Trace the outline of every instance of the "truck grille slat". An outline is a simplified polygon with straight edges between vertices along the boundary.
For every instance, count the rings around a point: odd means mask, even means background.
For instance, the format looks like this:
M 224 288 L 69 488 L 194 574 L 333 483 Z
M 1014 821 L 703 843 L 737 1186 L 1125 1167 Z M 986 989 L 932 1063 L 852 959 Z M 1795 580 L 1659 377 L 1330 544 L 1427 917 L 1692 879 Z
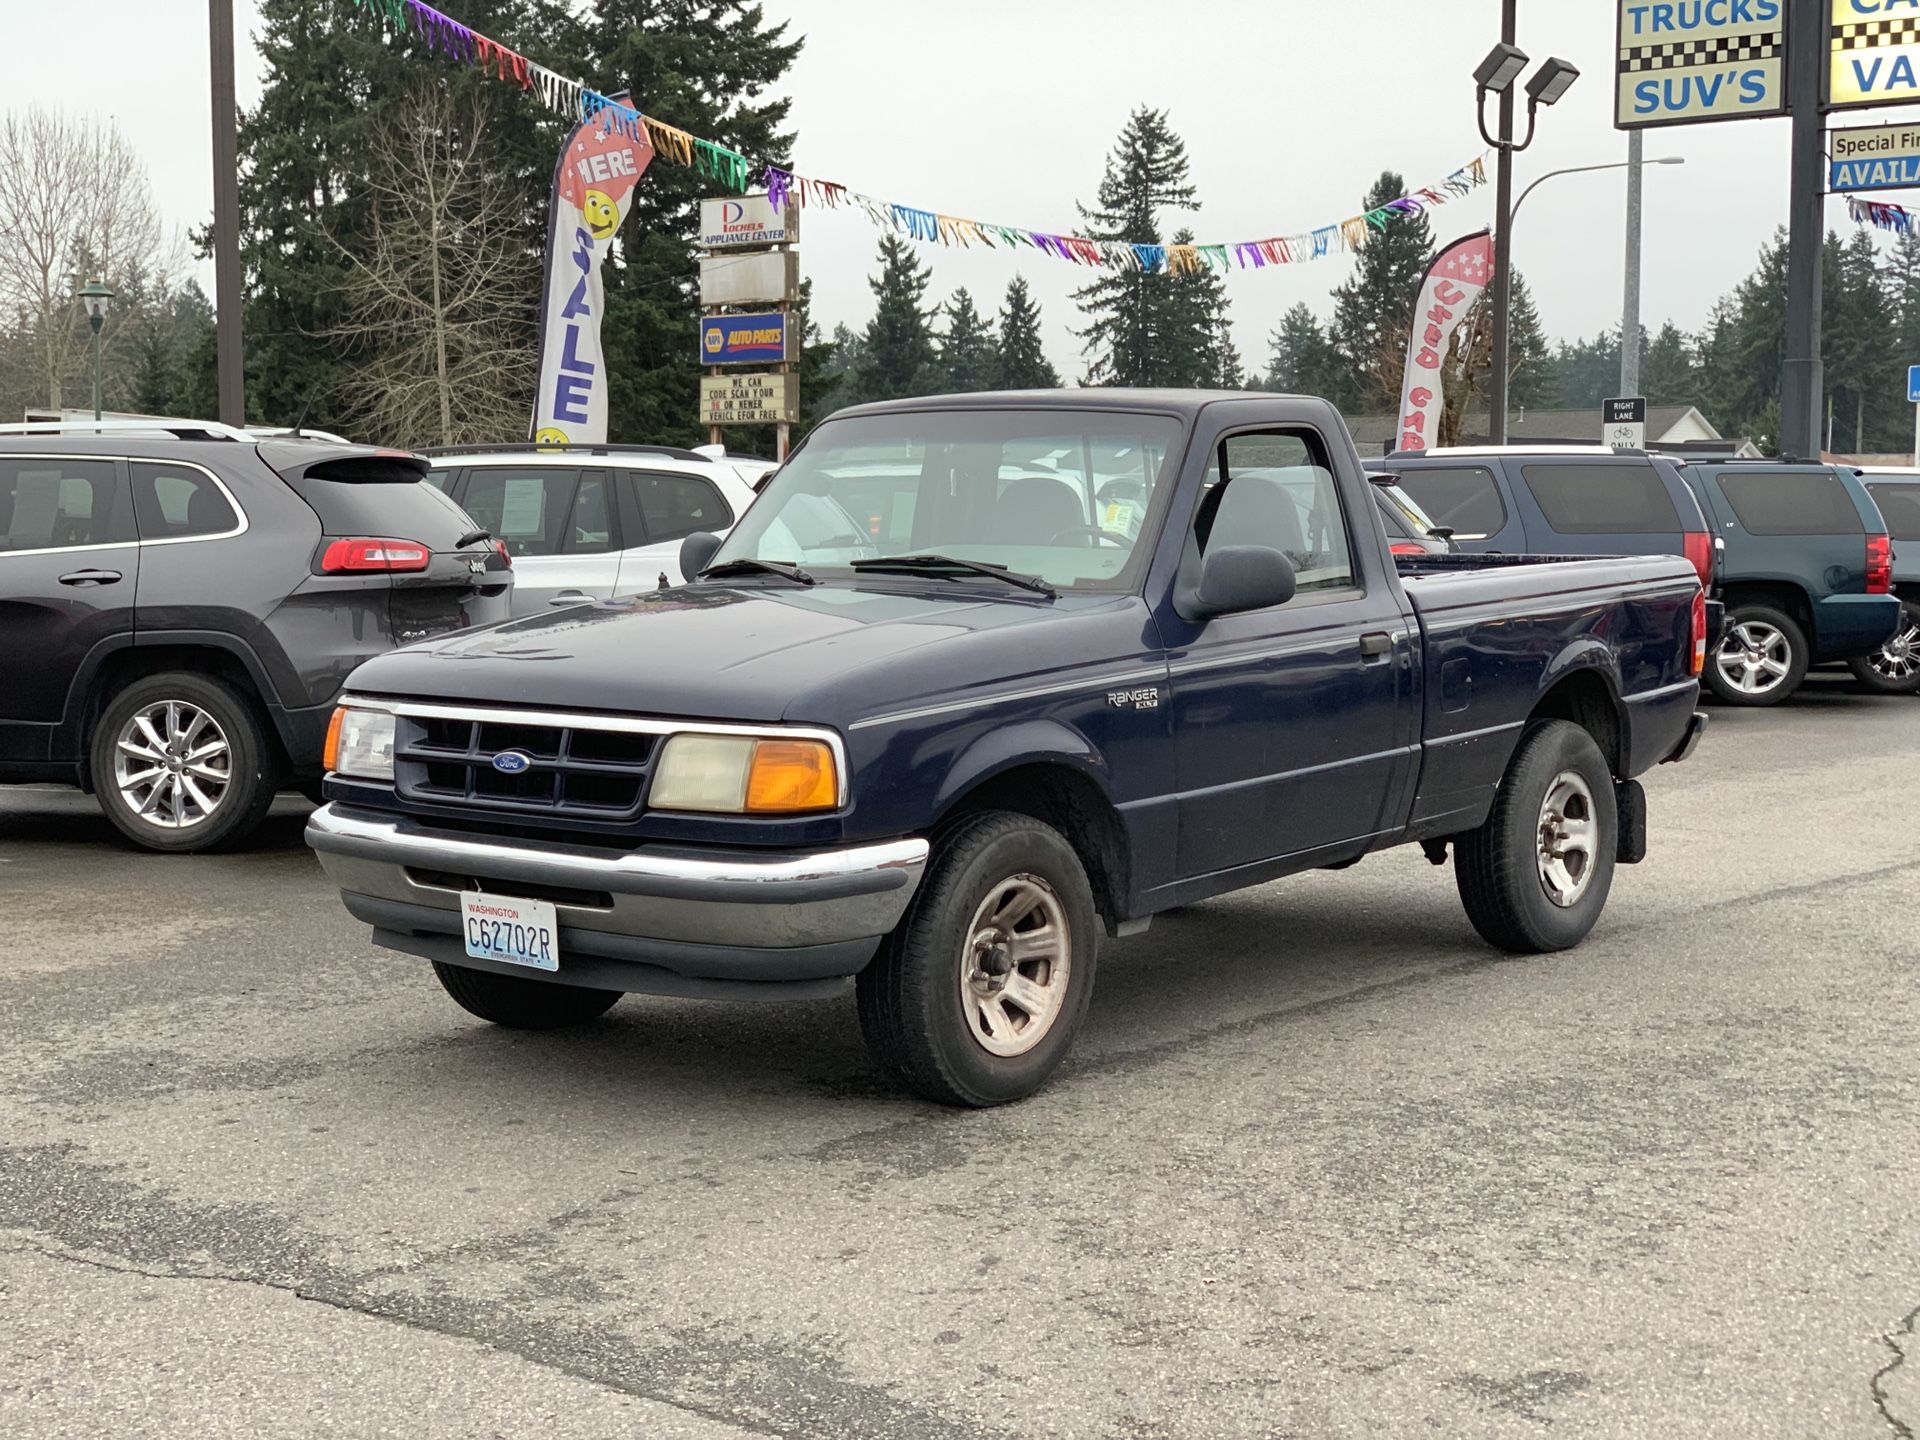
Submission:
M 400 715 L 396 740 L 396 784 L 401 797 L 495 813 L 608 821 L 632 820 L 641 812 L 659 737 L 574 727 Z M 504 773 L 493 765 L 494 756 L 511 750 L 527 758 L 526 769 Z

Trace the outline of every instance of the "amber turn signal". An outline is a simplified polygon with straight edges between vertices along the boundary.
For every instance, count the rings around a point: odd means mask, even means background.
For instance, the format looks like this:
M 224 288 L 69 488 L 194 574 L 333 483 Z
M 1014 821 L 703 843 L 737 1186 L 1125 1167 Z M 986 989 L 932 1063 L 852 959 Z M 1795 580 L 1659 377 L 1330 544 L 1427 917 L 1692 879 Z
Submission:
M 787 813 L 831 809 L 838 803 L 838 780 L 833 752 L 825 742 L 810 740 L 764 739 L 755 744 L 745 803 L 747 813 Z
M 336 707 L 329 720 L 323 748 L 323 768 L 327 771 L 335 771 L 338 767 L 339 749 L 343 723 L 347 712 L 345 707 Z

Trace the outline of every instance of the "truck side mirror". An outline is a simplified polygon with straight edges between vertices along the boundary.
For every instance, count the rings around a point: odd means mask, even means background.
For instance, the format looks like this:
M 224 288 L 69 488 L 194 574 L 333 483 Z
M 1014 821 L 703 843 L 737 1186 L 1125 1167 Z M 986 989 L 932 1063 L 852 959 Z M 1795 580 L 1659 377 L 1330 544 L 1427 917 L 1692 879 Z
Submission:
M 683 582 L 690 583 L 697 579 L 700 572 L 706 568 L 723 542 L 721 537 L 709 532 L 696 532 L 684 537 L 679 553 L 678 563 Z
M 1297 580 L 1292 562 L 1280 550 L 1259 546 L 1228 546 L 1212 550 L 1204 557 L 1199 584 L 1183 612 L 1187 618 L 1197 621 L 1274 607 L 1289 602 L 1296 593 Z

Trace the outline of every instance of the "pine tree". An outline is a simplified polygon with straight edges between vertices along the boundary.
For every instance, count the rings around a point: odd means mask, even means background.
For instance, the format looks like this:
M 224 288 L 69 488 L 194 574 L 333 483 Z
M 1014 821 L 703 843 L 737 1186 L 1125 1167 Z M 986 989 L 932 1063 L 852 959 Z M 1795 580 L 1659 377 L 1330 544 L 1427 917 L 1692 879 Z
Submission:
M 1382 230 L 1370 231 L 1351 280 L 1334 291 L 1336 306 L 1330 334 L 1353 384 L 1351 391 L 1334 399 L 1352 412 L 1389 413 L 1397 408 L 1404 374 L 1407 343 L 1418 294 L 1434 249 L 1429 218 L 1423 213 L 1391 219 Z M 1406 194 L 1406 185 L 1399 173 L 1383 172 L 1361 203 L 1370 212 Z
M 1909 363 L 1920 363 L 1920 230 L 1907 230 L 1896 236 L 1883 276 L 1895 321 L 1898 353 Z
M 578 50 L 559 66 L 563 73 L 596 75 L 604 92 L 627 87 L 645 111 L 760 160 L 783 163 L 790 153 L 789 101 L 775 93 L 802 46 L 783 23 L 768 23 L 761 5 L 744 0 L 593 0 L 585 22 L 584 63 Z M 607 295 L 601 333 L 609 374 L 610 436 L 639 442 L 698 438 L 698 369 L 687 361 L 699 313 L 694 252 L 699 200 L 725 188 L 696 170 L 656 157 L 638 187 L 603 272 Z M 543 199 L 557 141 L 542 161 L 540 180 Z M 558 16 L 566 12 L 551 0 L 538 0 Z
M 1231 324 L 1223 316 L 1217 328 L 1213 350 L 1214 386 L 1224 389 L 1248 389 L 1257 388 L 1245 370 L 1241 355 L 1233 339 Z
M 1205 333 L 1209 351 L 1211 331 L 1196 332 L 1189 325 L 1181 339 L 1168 312 L 1183 305 L 1167 272 L 1144 270 L 1109 273 L 1073 294 L 1090 322 L 1079 334 L 1090 359 L 1089 376 L 1098 383 L 1128 386 L 1196 383 L 1186 378 L 1211 368 L 1210 361 L 1178 350 L 1197 333 Z M 1133 110 L 1105 164 L 1094 206 L 1080 207 L 1088 238 L 1152 246 L 1161 244 L 1160 213 L 1165 208 L 1198 209 L 1185 144 L 1169 127 L 1166 111 L 1143 106 Z
M 1529 406 L 1537 408 L 1553 404 L 1557 389 L 1552 369 L 1552 355 L 1536 305 L 1523 276 L 1515 272 L 1512 279 L 1509 315 L 1509 400 L 1516 409 Z
M 1641 392 L 1651 405 L 1699 405 L 1701 397 L 1698 392 L 1691 341 L 1669 320 L 1643 350 L 1641 366 Z
M 1009 284 L 999 317 L 996 388 L 1008 390 L 1059 388 L 1060 376 L 1048 360 L 1043 347 L 1041 313 L 1023 276 L 1017 274 Z
M 1346 377 L 1341 359 L 1314 313 L 1305 303 L 1297 303 L 1284 314 L 1280 324 L 1269 336 L 1268 371 L 1262 386 L 1269 391 L 1320 396 L 1341 403 L 1346 393 Z
M 942 373 L 942 388 L 951 393 L 969 393 L 994 389 L 999 368 L 996 342 L 989 323 L 976 308 L 969 292 L 964 287 L 956 291 L 946 307 L 948 326 L 939 348 L 939 367 Z
M 1219 388 L 1226 384 L 1227 357 L 1221 349 L 1221 334 L 1228 324 L 1228 303 L 1222 277 L 1204 264 L 1168 275 L 1154 277 L 1165 289 L 1153 302 L 1159 355 L 1156 370 L 1140 383 L 1186 388 Z M 1193 232 L 1183 229 L 1174 234 L 1172 245 L 1191 246 L 1194 242 Z M 1233 371 L 1240 369 L 1237 351 L 1231 357 Z
M 865 353 L 865 337 L 842 322 L 835 325 L 829 344 L 831 348 L 820 373 L 818 395 L 813 402 L 815 415 L 823 417 L 855 401 L 853 377 Z M 808 399 L 803 390 L 803 404 Z
M 1826 250 L 1826 284 L 1823 324 L 1823 354 L 1826 382 L 1835 417 L 1833 449 L 1859 453 L 1904 446 L 1904 412 L 1896 416 L 1896 403 L 1905 398 L 1897 380 L 1900 370 L 1895 317 L 1880 271 L 1877 247 L 1866 227 L 1858 227 L 1847 243 L 1829 234 Z
M 939 388 L 940 379 L 931 322 L 933 312 L 923 305 L 931 274 L 919 261 L 909 241 L 890 232 L 882 237 L 879 248 L 881 272 L 868 282 L 876 298 L 875 313 L 865 330 L 863 352 L 850 379 L 853 403 L 932 393 Z

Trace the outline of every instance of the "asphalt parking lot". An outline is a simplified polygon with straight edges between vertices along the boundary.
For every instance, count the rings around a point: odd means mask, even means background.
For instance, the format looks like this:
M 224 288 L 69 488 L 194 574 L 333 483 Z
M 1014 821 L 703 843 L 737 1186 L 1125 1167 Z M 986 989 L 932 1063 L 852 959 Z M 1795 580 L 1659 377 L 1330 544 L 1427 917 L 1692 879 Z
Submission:
M 0 789 L 0 894 L 8 967 L 0 1016 L 0 1435 L 1075 1437 L 1914 1435 L 1920 1416 L 1920 1254 L 1920 706 L 1820 684 L 1779 712 L 1719 713 L 1696 760 L 1652 776 L 1653 855 L 1621 876 L 1596 937 L 1571 955 L 1516 962 L 1487 952 L 1461 916 L 1450 876 L 1407 850 L 1196 907 L 1106 950 L 1088 1031 L 1049 1091 L 1000 1112 L 948 1113 L 889 1093 L 866 1062 L 851 1003 L 761 1007 L 629 999 L 585 1031 L 532 1036 L 488 1029 L 447 1001 L 424 964 L 373 950 L 300 843 L 304 805 L 282 800 L 259 852 L 199 860 L 135 854 L 77 794 Z

